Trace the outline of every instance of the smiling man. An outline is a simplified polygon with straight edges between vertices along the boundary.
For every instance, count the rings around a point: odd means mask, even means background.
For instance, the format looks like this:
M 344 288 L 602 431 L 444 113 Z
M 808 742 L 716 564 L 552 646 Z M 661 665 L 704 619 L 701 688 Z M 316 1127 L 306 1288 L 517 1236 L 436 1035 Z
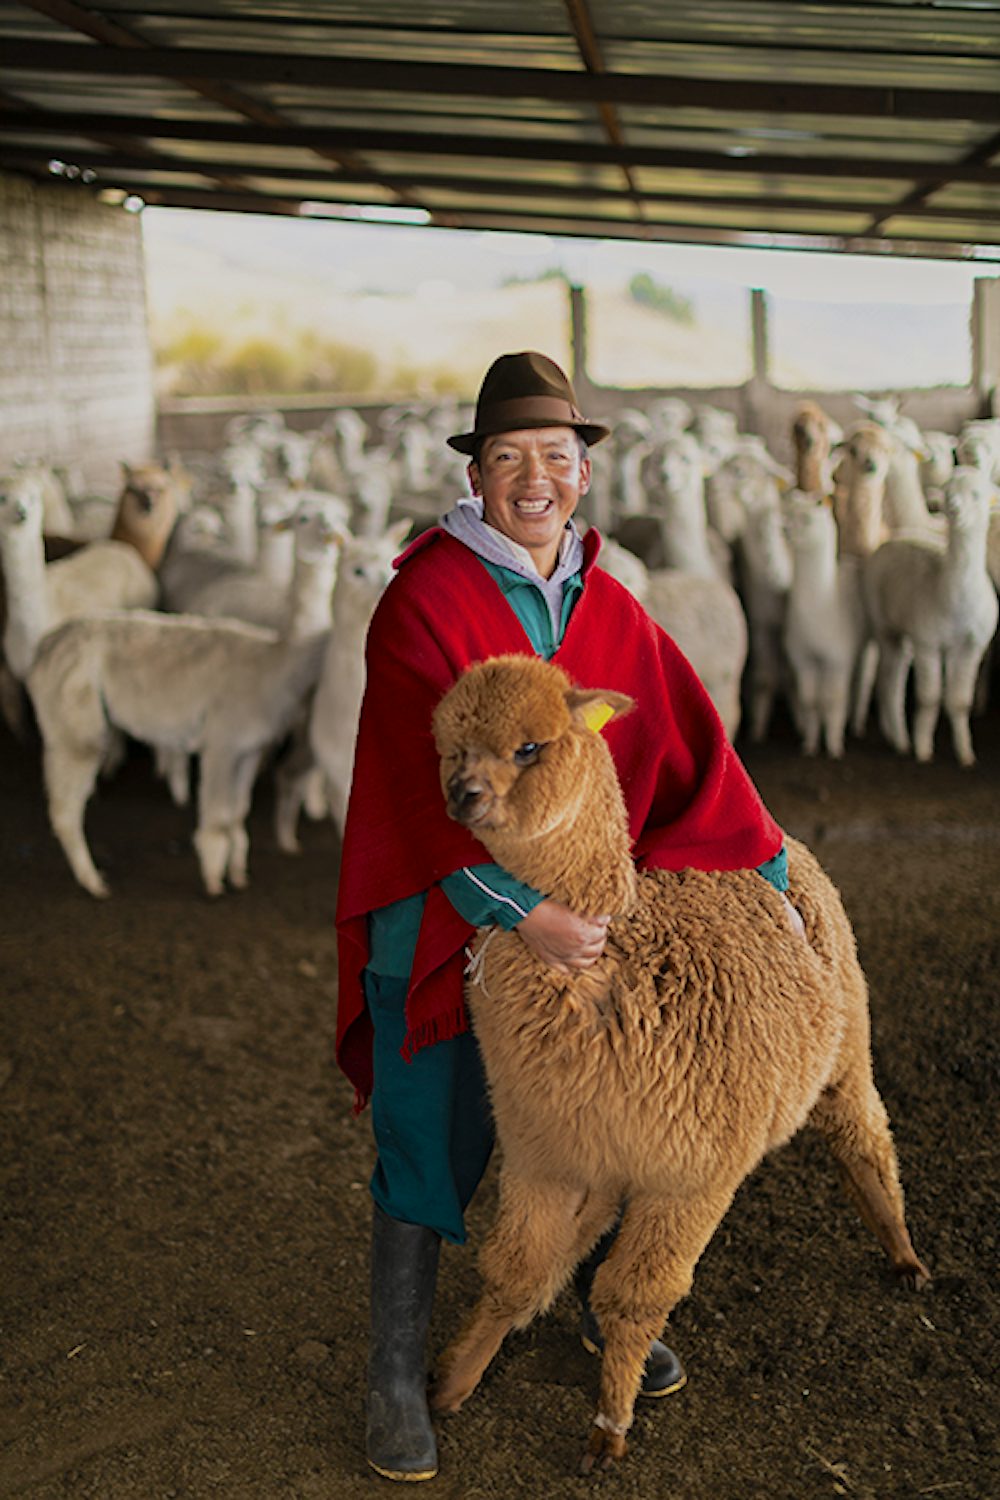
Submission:
M 376 1145 L 367 1436 L 368 1461 L 379 1473 L 398 1480 L 430 1479 L 437 1471 L 436 1445 L 426 1403 L 425 1354 L 440 1240 L 465 1241 L 463 1214 L 488 1162 L 493 1139 L 484 1077 L 462 998 L 465 949 L 477 927 L 513 928 L 543 961 L 563 971 L 586 969 L 601 956 L 611 913 L 575 913 L 496 866 L 468 830 L 447 819 L 430 719 L 442 695 L 472 662 L 511 652 L 554 658 L 580 686 L 628 692 L 638 708 L 607 731 L 629 812 L 636 860 L 648 868 L 755 869 L 783 889 L 783 839 L 729 743 L 710 700 L 684 656 L 625 590 L 595 565 L 600 543 L 594 531 L 582 539 L 571 519 L 592 478 L 588 447 L 608 435 L 605 427 L 582 417 L 566 374 L 542 353 L 501 355 L 483 378 L 473 430 L 448 441 L 468 457 L 471 494 L 407 549 L 373 619 L 367 643 L 367 678 L 343 848 L 338 906 L 339 952 L 338 1062 L 356 1087 L 359 1108 L 370 1096 Z M 646 1396 L 664 1396 L 686 1380 L 677 1356 L 657 1339 L 651 1349 L 642 1388 Z M 608 1236 L 578 1275 L 587 1347 L 600 1347 L 600 1333 L 587 1307 L 587 1292 Z

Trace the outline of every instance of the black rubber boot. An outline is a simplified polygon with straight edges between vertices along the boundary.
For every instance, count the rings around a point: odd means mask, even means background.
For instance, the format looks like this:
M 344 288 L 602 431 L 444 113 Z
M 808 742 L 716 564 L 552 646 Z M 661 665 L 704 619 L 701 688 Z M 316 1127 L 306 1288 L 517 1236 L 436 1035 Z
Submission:
M 369 1355 L 366 1445 L 368 1464 L 380 1474 L 396 1481 L 419 1481 L 433 1478 L 437 1472 L 437 1448 L 427 1403 L 426 1343 L 434 1294 L 441 1238 L 431 1229 L 391 1219 L 376 1204 L 373 1219 L 371 1266 L 371 1329 Z
M 619 1227 L 617 1222 L 602 1238 L 588 1257 L 580 1265 L 574 1275 L 574 1285 L 581 1303 L 581 1340 L 589 1353 L 602 1353 L 604 1344 L 597 1319 L 590 1306 L 589 1297 L 596 1271 L 607 1255 L 613 1243 Z M 657 1338 L 651 1345 L 638 1395 L 650 1398 L 658 1398 L 678 1391 L 686 1384 L 687 1376 L 677 1354 Z

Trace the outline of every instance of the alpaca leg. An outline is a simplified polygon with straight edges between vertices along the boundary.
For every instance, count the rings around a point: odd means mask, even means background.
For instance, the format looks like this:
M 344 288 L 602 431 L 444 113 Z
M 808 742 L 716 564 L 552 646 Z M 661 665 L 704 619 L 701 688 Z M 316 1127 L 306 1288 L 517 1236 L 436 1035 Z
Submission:
M 232 821 L 232 790 L 234 771 L 231 756 L 221 756 L 217 751 L 207 751 L 202 755 L 198 802 L 198 826 L 193 840 L 198 857 L 206 893 L 214 897 L 222 894 L 230 855 L 230 829 Z
M 772 715 L 775 692 L 774 684 L 769 676 L 756 675 L 752 680 L 750 699 L 750 736 L 753 743 L 761 743 L 765 740 Z
M 815 756 L 819 751 L 821 723 L 819 700 L 819 675 L 817 669 L 811 664 L 801 664 L 796 670 L 796 688 L 800 720 L 803 753 L 808 756 Z
M 23 684 L 12 672 L 6 662 L 0 656 L 0 713 L 12 734 L 22 743 L 26 741 L 28 730 L 27 697 Z
M 879 652 L 877 643 L 870 639 L 862 647 L 855 669 L 852 713 L 851 718 L 852 733 L 857 737 L 863 737 L 867 723 L 879 665 Z
M 61 845 L 76 879 L 94 897 L 105 897 L 110 894 L 106 883 L 94 865 L 84 833 L 84 813 L 87 802 L 93 790 L 101 762 L 103 746 L 71 750 L 67 747 L 46 745 L 44 753 L 44 772 L 48 798 L 48 808 L 51 825 Z
M 953 650 L 946 653 L 944 665 L 944 705 L 949 718 L 956 757 L 961 765 L 967 767 L 974 765 L 976 760 L 971 737 L 970 718 L 975 692 L 980 653 L 975 650 Z
M 179 807 L 187 806 L 190 796 L 189 757 L 187 752 L 174 747 L 156 746 L 154 752 L 156 774 L 167 781 L 172 801 Z
M 503 1171 L 501 1175 L 499 1212 L 479 1258 L 485 1287 L 467 1324 L 442 1355 L 437 1369 L 431 1403 L 435 1411 L 456 1412 L 475 1388 L 509 1330 L 525 1326 L 551 1303 L 570 1275 L 581 1253 L 581 1212 L 585 1199 L 585 1192 L 544 1183 L 528 1183 Z M 587 1229 L 590 1244 L 614 1216 L 613 1204 L 594 1233 Z
M 912 654 L 906 641 L 885 641 L 880 642 L 877 686 L 880 727 L 887 740 L 901 754 L 909 753 L 910 745 L 905 718 L 905 703 L 906 685 Z
M 596 1274 L 590 1297 L 604 1340 L 599 1400 L 592 1433 L 581 1466 L 588 1473 L 594 1466 L 607 1467 L 625 1454 L 625 1436 L 632 1422 L 634 1407 L 651 1341 L 660 1336 L 671 1311 L 690 1289 L 695 1266 L 732 1200 L 732 1190 L 721 1185 L 677 1204 L 642 1196 L 630 1201 L 613 1246 Z
M 301 852 L 297 831 L 299 816 L 309 794 L 311 781 L 316 764 L 305 730 L 297 726 L 294 735 L 292 747 L 278 769 L 276 778 L 275 833 L 277 844 L 285 853 L 294 854 Z
M 844 751 L 844 738 L 848 712 L 849 690 L 849 678 L 842 670 L 838 669 L 825 675 L 821 688 L 821 712 L 824 738 L 827 754 L 834 759 L 842 758 Z
M 247 868 L 249 845 L 249 837 L 246 826 L 252 799 L 252 792 L 261 761 L 261 753 L 255 751 L 242 756 L 234 768 L 231 796 L 229 831 L 229 853 L 227 873 L 230 884 L 237 889 L 246 889 L 248 882 Z
M 933 759 L 934 734 L 939 715 L 942 695 L 942 662 L 940 654 L 936 651 L 919 650 L 915 653 L 914 660 L 916 699 L 913 734 L 913 743 L 916 759 L 921 762 L 928 762 Z
M 110 779 L 116 774 L 126 759 L 127 747 L 125 735 L 115 727 L 109 726 L 108 732 L 99 773 L 102 779 Z
M 318 821 L 328 817 L 330 809 L 325 773 L 317 765 L 308 775 L 304 801 L 304 810 L 311 820 Z
M 917 1291 L 931 1280 L 929 1272 L 916 1255 L 905 1221 L 902 1189 L 899 1181 L 897 1161 L 885 1108 L 872 1079 L 867 1039 L 858 1027 L 848 1040 L 850 1059 L 848 1068 L 837 1082 L 828 1086 L 811 1112 L 809 1123 L 822 1133 L 839 1167 L 846 1190 L 864 1222 L 884 1249 L 898 1278 Z

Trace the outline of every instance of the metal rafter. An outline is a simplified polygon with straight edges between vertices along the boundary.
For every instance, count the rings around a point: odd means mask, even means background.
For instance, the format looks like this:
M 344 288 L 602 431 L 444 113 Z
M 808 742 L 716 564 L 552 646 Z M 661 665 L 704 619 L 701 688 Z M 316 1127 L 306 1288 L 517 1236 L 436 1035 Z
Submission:
M 406 202 L 417 207 L 417 192 L 447 191 L 482 198 L 489 193 L 499 201 L 510 197 L 561 201 L 609 202 L 621 199 L 620 189 L 578 182 L 570 183 L 528 178 L 510 182 L 495 177 L 421 172 L 414 175 L 392 174 Z M 876 206 L 872 201 L 794 196 L 648 190 L 642 193 L 647 204 L 838 213 L 863 217 L 871 215 Z M 348 200 L 325 195 L 314 188 L 319 174 L 308 166 L 267 165 L 251 169 L 243 167 L 240 176 L 267 179 L 288 184 L 288 192 L 297 200 L 306 197 L 319 202 L 341 204 Z M 941 207 L 931 204 L 908 203 L 904 211 L 894 204 L 888 218 L 900 212 L 929 219 L 961 220 L 1000 225 L 1000 202 L 995 209 Z M 73 162 L 105 176 L 121 172 L 140 172 L 151 166 L 148 158 L 113 149 L 104 155 L 76 153 Z M 227 164 L 209 159 L 159 155 L 156 159 L 157 170 L 217 178 L 226 171 Z M 50 153 L 39 147 L 0 145 L 0 166 L 33 168 L 43 173 Z M 370 183 L 368 174 L 344 172 L 334 179 L 338 186 L 363 186 Z
M 649 239 L 753 247 L 765 244 L 768 248 L 806 250 L 850 249 L 857 253 L 886 251 L 891 245 L 904 246 L 914 254 L 959 256 L 964 248 L 961 242 L 912 235 L 866 238 L 863 234 L 847 235 L 826 231 L 805 236 L 800 231 L 726 226 L 678 221 L 659 220 L 646 225 Z M 296 216 L 298 209 L 297 201 L 248 194 L 238 195 L 188 189 L 150 189 L 149 203 L 167 206 Z M 561 218 L 556 215 L 537 215 L 530 224 L 533 231 L 574 237 L 635 238 L 635 226 L 629 221 L 610 221 L 599 218 Z M 525 229 L 525 216 L 486 208 L 448 215 L 450 227 L 478 230 L 498 230 Z M 983 259 L 1000 263 L 1000 247 L 994 256 Z
M 948 184 L 942 183 L 921 182 L 894 205 L 883 210 L 873 217 L 866 229 L 866 233 L 873 234 L 878 233 L 886 222 L 893 217 L 919 212 L 931 196 Z M 961 158 L 964 165 L 988 164 L 1000 151 L 1000 132 Z
M 44 14 L 56 21 L 111 48 L 147 52 L 153 49 L 141 35 L 69 0 L 20 0 L 23 4 Z M 193 92 L 251 121 L 267 127 L 282 128 L 290 122 L 281 114 L 240 91 L 215 84 L 193 75 L 177 79 Z M 317 145 L 316 152 L 336 166 L 357 169 L 363 164 L 349 152 L 335 152 Z M 392 184 L 383 181 L 382 186 L 393 192 Z
M 1000 123 L 1000 94 L 996 87 L 956 90 L 858 85 L 849 83 L 794 83 L 642 73 L 612 73 L 591 64 L 592 45 L 580 46 L 587 70 L 390 61 L 298 53 L 280 55 L 250 50 L 157 47 L 93 47 L 82 43 L 4 42 L 0 67 L 10 71 L 29 70 L 66 74 L 169 77 L 260 123 L 275 123 L 281 117 L 264 106 L 205 81 L 219 79 L 313 88 L 466 97 L 522 98 L 598 105 L 610 141 L 624 145 L 624 134 L 613 105 L 705 108 L 739 112 L 917 120 L 961 119 L 981 123 Z M 566 0 L 575 10 L 581 0 Z
M 729 155 L 725 150 L 707 151 L 632 145 L 623 146 L 584 143 L 556 138 L 519 138 L 445 134 L 434 132 L 307 126 L 276 128 L 233 122 L 34 110 L 6 112 L 2 118 L 6 131 L 37 136 L 102 135 L 113 140 L 139 135 L 164 139 L 312 148 L 325 144 L 350 144 L 361 152 L 378 151 L 415 157 L 439 156 L 562 162 L 640 168 L 671 168 L 744 174 L 943 183 L 959 181 L 1000 185 L 1000 166 L 897 158 L 795 156 L 770 153 Z M 256 167 L 256 175 L 266 174 L 266 167 Z
M 580 56 L 591 79 L 602 80 L 606 70 L 600 47 L 585 0 L 565 0 L 566 10 Z M 606 135 L 613 146 L 624 149 L 625 137 L 613 101 L 606 99 L 595 100 Z M 637 218 L 641 223 L 645 217 L 642 199 L 630 165 L 623 160 L 621 169 Z

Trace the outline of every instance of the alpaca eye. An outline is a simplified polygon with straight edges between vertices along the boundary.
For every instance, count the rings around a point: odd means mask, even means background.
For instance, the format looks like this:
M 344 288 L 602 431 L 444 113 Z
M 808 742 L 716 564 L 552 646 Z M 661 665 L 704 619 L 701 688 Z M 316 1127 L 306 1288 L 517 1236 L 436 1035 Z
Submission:
M 515 751 L 513 757 L 515 764 L 520 765 L 525 765 L 530 763 L 536 758 L 540 748 L 540 745 L 534 742 L 526 742 Z

